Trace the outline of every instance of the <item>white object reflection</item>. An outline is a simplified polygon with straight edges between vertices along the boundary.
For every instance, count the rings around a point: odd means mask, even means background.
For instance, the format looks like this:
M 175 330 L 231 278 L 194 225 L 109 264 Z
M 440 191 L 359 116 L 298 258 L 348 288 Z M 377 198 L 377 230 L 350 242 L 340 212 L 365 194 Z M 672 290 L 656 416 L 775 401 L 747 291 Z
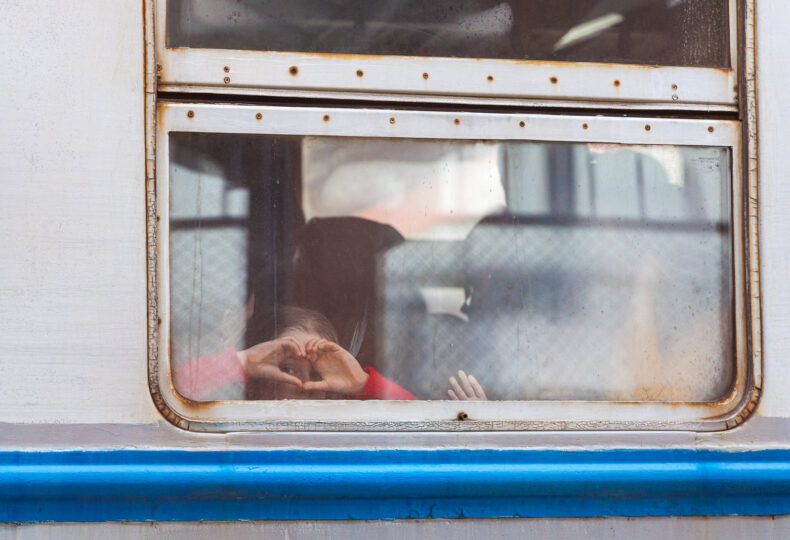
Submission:
M 392 225 L 407 239 L 463 240 L 481 217 L 505 208 L 505 196 L 499 163 L 499 145 L 467 141 L 426 143 L 412 140 L 330 138 L 305 138 L 303 145 L 302 171 L 304 180 L 303 195 L 305 218 L 340 216 L 354 216 Z

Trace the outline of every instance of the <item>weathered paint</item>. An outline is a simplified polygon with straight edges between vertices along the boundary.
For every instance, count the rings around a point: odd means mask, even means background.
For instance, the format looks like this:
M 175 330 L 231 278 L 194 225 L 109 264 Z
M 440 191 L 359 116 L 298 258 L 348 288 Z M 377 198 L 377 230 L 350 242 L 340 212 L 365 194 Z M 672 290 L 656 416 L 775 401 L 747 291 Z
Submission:
M 444 96 L 465 96 L 477 98 L 524 98 L 546 100 L 589 100 L 587 106 L 594 109 L 601 102 L 646 103 L 663 108 L 688 107 L 704 111 L 710 104 L 734 106 L 737 102 L 737 61 L 734 69 L 633 65 L 601 63 L 463 58 L 411 57 L 378 55 L 286 52 L 181 48 L 165 47 L 166 11 L 164 2 L 158 2 L 156 11 L 157 57 L 161 67 L 159 83 L 187 91 L 199 86 L 213 90 L 228 87 L 241 94 L 253 89 L 326 90 L 349 92 L 389 94 L 391 99 L 402 94 L 432 96 L 432 100 L 441 102 Z M 736 13 L 736 0 L 729 0 L 731 15 Z M 731 27 L 731 42 L 737 30 L 734 23 Z M 233 75 L 228 79 L 224 67 L 228 67 Z M 361 70 L 365 77 L 355 75 Z M 612 85 L 616 79 L 621 85 Z
M 2 129 L 0 133 L 0 348 L 0 422 L 54 423 L 85 422 L 149 423 L 159 418 L 147 393 L 146 374 L 140 363 L 146 351 L 145 236 L 144 176 L 142 26 L 140 1 L 127 1 L 111 3 L 50 0 L 33 4 L 19 0 L 3 0 L 0 5 L 6 25 L 0 36 L 0 46 L 4 52 L 4 74 L 0 79 Z
M 757 5 L 759 107 L 760 171 L 750 153 L 749 174 L 759 174 L 762 307 L 762 328 L 754 345 L 764 347 L 763 399 L 754 415 L 737 428 L 721 433 L 676 432 L 348 433 L 192 433 L 179 430 L 161 418 L 147 392 L 145 321 L 145 216 L 141 201 L 143 193 L 141 51 L 139 3 L 119 0 L 110 7 L 97 0 L 80 2 L 25 2 L 1 0 L 3 13 L 15 22 L 0 32 L 0 43 L 8 53 L 8 76 L 1 79 L 4 130 L 0 136 L 0 184 L 4 241 L 0 245 L 0 308 L 3 322 L 0 326 L 0 447 L 40 454 L 37 464 L 53 466 L 51 450 L 127 448 L 184 450 L 168 455 L 176 466 L 192 451 L 279 448 L 437 449 L 546 448 L 560 449 L 641 448 L 715 448 L 727 452 L 790 447 L 790 378 L 788 322 L 790 318 L 790 239 L 786 233 L 790 211 L 790 187 L 784 180 L 788 130 L 786 55 L 790 38 L 782 23 L 790 18 L 790 3 L 762 2 Z M 755 460 L 738 462 L 728 493 L 761 485 L 780 490 L 770 479 L 786 481 L 784 466 L 790 459 L 776 455 L 775 468 L 759 465 L 772 461 L 751 453 Z M 34 520 L 46 510 L 96 520 L 124 512 L 156 513 L 152 503 L 122 503 L 93 508 L 72 498 L 47 507 L 24 503 Z M 705 512 L 707 508 L 745 512 L 788 512 L 781 497 L 764 498 L 750 490 L 748 496 L 719 497 L 719 492 L 700 496 L 693 511 Z M 492 536 L 526 527 L 530 521 L 453 521 L 453 538 Z M 750 518 L 728 518 L 712 535 L 756 536 L 760 531 L 786 536 L 787 529 L 757 529 Z M 210 512 L 240 515 L 245 508 L 252 515 L 271 508 L 258 502 L 226 501 L 214 504 L 203 501 L 204 520 Z M 448 522 L 432 521 L 391 524 L 407 538 Z M 630 530 L 623 520 L 593 520 L 607 536 L 610 528 L 631 538 L 642 522 Z M 583 508 L 597 516 L 626 501 L 589 499 Z M 349 537 L 363 525 L 349 522 L 346 529 L 331 529 L 328 524 L 312 524 L 322 537 L 333 530 Z M 481 508 L 456 500 L 442 508 L 465 513 Z M 657 508 L 666 513 L 682 513 L 689 506 L 673 506 L 664 498 Z M 76 478 L 87 470 L 62 466 L 59 479 Z M 653 537 L 672 537 L 674 529 L 661 523 L 653 529 Z M 394 501 L 391 509 L 412 510 L 414 499 Z M 365 507 L 370 516 L 385 517 L 387 506 Z M 208 535 L 230 525 L 195 525 Z M 554 537 L 562 521 L 548 520 L 545 530 Z M 688 466 L 705 475 L 713 470 L 695 461 Z M 498 508 L 516 515 L 523 501 Z M 582 534 L 594 527 L 585 521 L 571 532 Z M 165 502 L 172 519 L 178 511 L 177 502 Z M 94 479 L 111 478 L 101 466 Z M 143 460 L 127 453 L 130 467 Z M 700 518 L 672 523 L 709 523 Z M 750 220 L 756 205 L 749 199 Z M 198 513 L 199 505 L 182 511 Z M 644 480 L 650 487 L 656 476 Z M 256 464 L 244 465 L 254 473 Z
M 418 431 L 635 429 L 640 430 L 671 429 L 719 430 L 738 426 L 753 410 L 759 394 L 759 385 L 746 386 L 754 379 L 747 346 L 748 321 L 746 315 L 745 279 L 743 230 L 734 226 L 733 236 L 737 370 L 731 392 L 718 401 L 701 403 L 527 402 L 480 402 L 464 404 L 469 421 L 459 422 L 457 404 L 450 402 L 367 402 L 347 401 L 311 402 L 194 402 L 183 398 L 174 390 L 170 375 L 169 359 L 163 354 L 150 358 L 152 387 L 162 414 L 179 427 L 200 431 L 299 430 L 332 431 Z M 731 147 L 734 158 L 732 183 L 733 223 L 742 223 L 741 123 L 732 121 L 570 115 L 518 114 L 421 111 L 398 109 L 365 109 L 314 107 L 290 107 L 159 102 L 156 215 L 163 218 L 153 224 L 158 234 L 157 289 L 148 292 L 156 296 L 162 323 L 157 325 L 158 351 L 167 351 L 169 342 L 168 220 L 169 132 L 248 133 L 423 138 L 601 142 L 606 143 L 695 145 Z

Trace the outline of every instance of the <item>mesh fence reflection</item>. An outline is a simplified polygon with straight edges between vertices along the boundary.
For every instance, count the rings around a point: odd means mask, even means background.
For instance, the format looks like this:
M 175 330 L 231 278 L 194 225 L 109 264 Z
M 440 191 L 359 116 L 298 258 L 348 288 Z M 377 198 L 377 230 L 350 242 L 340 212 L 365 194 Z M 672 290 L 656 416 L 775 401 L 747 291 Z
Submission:
M 729 287 L 727 234 L 714 230 L 660 230 L 489 223 L 478 226 L 463 243 L 410 242 L 388 252 L 380 266 L 380 356 L 386 364 L 380 368 L 423 399 L 447 399 L 448 378 L 461 368 L 479 380 L 490 399 L 673 400 L 716 399 L 726 390 L 731 380 L 730 365 L 720 361 L 730 355 L 731 341 L 728 306 L 721 303 Z M 436 306 L 424 300 L 442 289 L 463 292 L 460 304 L 458 294 L 447 296 L 454 303 Z
M 171 333 L 179 339 L 172 340 L 172 361 L 177 364 L 218 352 L 229 345 L 236 345 L 243 332 L 243 311 L 247 293 L 246 255 L 247 249 L 247 234 L 245 229 L 234 227 L 223 227 L 212 229 L 188 229 L 171 231 L 169 248 L 171 263 L 170 267 Z

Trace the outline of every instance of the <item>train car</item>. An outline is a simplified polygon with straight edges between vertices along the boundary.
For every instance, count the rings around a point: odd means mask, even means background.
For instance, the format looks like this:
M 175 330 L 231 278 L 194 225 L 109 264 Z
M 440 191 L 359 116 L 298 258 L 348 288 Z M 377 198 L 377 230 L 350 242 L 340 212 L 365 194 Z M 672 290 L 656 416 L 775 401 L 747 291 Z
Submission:
M 0 160 L 0 538 L 160 537 L 385 538 L 790 537 L 790 351 L 789 189 L 780 163 L 790 121 L 785 61 L 790 3 L 768 0 L 154 0 L 0 0 L 2 58 Z

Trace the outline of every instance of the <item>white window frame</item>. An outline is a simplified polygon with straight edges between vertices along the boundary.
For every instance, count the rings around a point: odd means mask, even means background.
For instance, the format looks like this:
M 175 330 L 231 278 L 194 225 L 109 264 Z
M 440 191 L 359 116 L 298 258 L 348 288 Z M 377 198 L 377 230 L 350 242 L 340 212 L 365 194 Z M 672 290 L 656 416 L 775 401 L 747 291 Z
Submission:
M 457 103 L 485 103 L 535 105 L 557 104 L 564 107 L 613 108 L 627 105 L 632 108 L 711 111 L 736 111 L 738 100 L 738 0 L 728 0 L 729 12 L 730 68 L 653 66 L 629 64 L 360 55 L 348 55 L 196 48 L 167 48 L 166 43 L 166 0 L 158 0 L 156 4 L 156 45 L 158 86 L 161 91 L 341 98 L 346 99 L 396 99 L 400 101 L 435 101 Z
M 760 369 L 746 347 L 751 321 L 746 314 L 746 278 L 755 279 L 744 265 L 743 190 L 741 159 L 741 129 L 739 121 L 719 120 L 525 114 L 511 113 L 446 112 L 385 109 L 265 106 L 159 102 L 157 109 L 156 172 L 156 241 L 160 251 L 156 260 L 156 298 L 159 320 L 158 353 L 151 356 L 152 391 L 164 414 L 177 424 L 197 431 L 489 431 L 528 430 L 684 430 L 713 431 L 731 428 L 754 403 L 751 398 Z M 728 147 L 732 156 L 732 233 L 735 354 L 735 377 L 731 394 L 716 402 L 499 401 L 483 402 L 435 401 L 370 401 L 342 400 L 234 401 L 194 402 L 180 396 L 173 387 L 169 356 L 169 133 L 182 132 L 412 138 L 518 140 L 592 143 L 657 144 Z M 462 412 L 467 420 L 457 420 Z

